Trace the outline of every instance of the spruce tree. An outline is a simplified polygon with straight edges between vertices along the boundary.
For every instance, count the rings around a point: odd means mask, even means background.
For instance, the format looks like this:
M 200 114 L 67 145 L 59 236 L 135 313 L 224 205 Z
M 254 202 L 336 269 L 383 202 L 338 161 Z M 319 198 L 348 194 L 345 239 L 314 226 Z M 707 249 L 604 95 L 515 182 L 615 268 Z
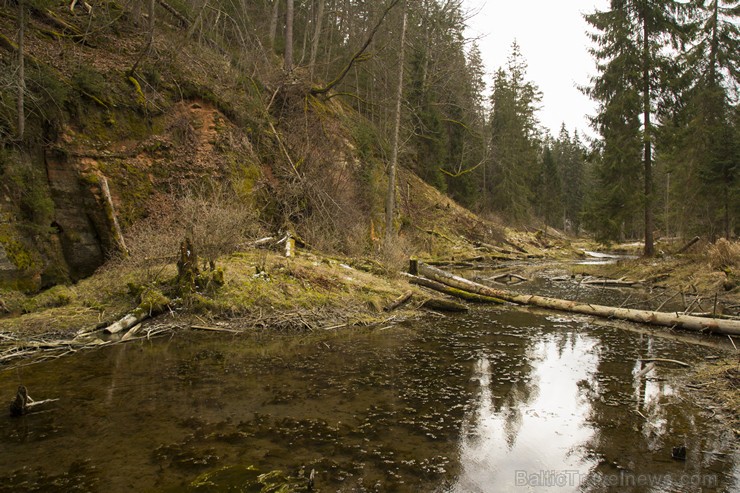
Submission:
M 656 128 L 655 111 L 665 87 L 665 82 L 675 71 L 674 56 L 670 55 L 667 48 L 679 49 L 684 31 L 679 19 L 688 6 L 675 0 L 611 0 L 609 9 L 584 16 L 596 32 L 590 36 L 596 45 L 591 51 L 597 62 L 599 75 L 593 78 L 587 93 L 599 103 L 599 112 L 593 121 L 603 140 L 603 146 L 597 179 L 603 193 L 595 196 L 591 203 L 591 225 L 604 224 L 596 230 L 603 239 L 612 240 L 620 238 L 626 224 L 632 217 L 637 200 L 633 192 L 641 171 L 642 186 L 641 203 L 644 215 L 644 255 L 654 255 L 653 166 Z
M 486 185 L 491 209 L 504 213 L 510 219 L 521 221 L 528 219 L 532 214 L 533 194 L 538 174 L 539 158 L 539 125 L 536 116 L 537 106 L 541 99 L 541 95 L 536 85 L 526 80 L 526 63 L 520 51 L 518 44 L 514 41 L 506 70 L 500 68 L 495 75 L 492 97 L 492 111 L 490 119 L 491 144 L 490 159 L 486 172 Z
M 736 103 L 740 58 L 738 19 L 740 4 L 737 0 L 709 0 L 698 2 L 693 47 L 684 58 L 687 68 L 688 87 L 683 99 L 684 104 L 676 114 L 678 136 L 674 151 L 677 191 L 674 195 L 682 198 L 691 197 L 692 207 L 681 210 L 682 218 L 690 218 L 691 234 L 707 233 L 712 238 L 720 234 L 730 237 L 732 232 L 732 218 L 738 215 L 738 167 L 737 110 Z

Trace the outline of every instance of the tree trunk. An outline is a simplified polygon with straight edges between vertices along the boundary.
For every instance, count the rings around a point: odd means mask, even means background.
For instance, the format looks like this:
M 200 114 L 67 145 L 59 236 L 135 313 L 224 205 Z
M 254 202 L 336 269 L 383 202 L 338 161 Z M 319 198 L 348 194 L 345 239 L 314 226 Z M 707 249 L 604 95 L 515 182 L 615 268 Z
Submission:
M 654 256 L 654 245 L 653 232 L 654 228 L 653 201 L 652 158 L 652 137 L 651 114 L 651 99 L 650 68 L 649 61 L 650 57 L 649 32 L 647 20 L 643 20 L 643 107 L 644 129 L 644 181 L 645 235 L 644 256 L 649 257 Z
M 284 62 L 284 68 L 287 73 L 290 73 L 293 69 L 293 29 L 294 7 L 294 0 L 287 0 L 286 9 L 286 24 L 285 39 Z
M 148 5 L 148 24 L 147 43 L 129 71 L 129 76 L 134 77 L 137 69 L 139 65 L 146 56 L 148 56 L 152 48 L 154 35 L 155 15 L 154 13 L 155 9 L 155 0 L 149 0 Z
M 313 79 L 314 73 L 314 69 L 317 57 L 322 28 L 325 0 L 317 0 L 318 3 L 316 15 L 316 22 L 312 44 L 309 63 L 311 80 Z
M 398 68 L 399 74 L 396 95 L 395 119 L 393 135 L 391 157 L 389 167 L 388 187 L 386 201 L 386 231 L 385 238 L 386 248 L 391 245 L 396 235 L 393 223 L 395 203 L 396 175 L 396 169 L 398 160 L 399 146 L 399 139 L 401 120 L 401 112 L 403 93 L 403 88 L 405 41 L 407 15 L 404 7 L 400 45 Z
M 740 321 L 713 319 L 681 314 L 630 309 L 612 307 L 510 292 L 485 286 L 421 263 L 416 263 L 419 274 L 431 279 L 456 288 L 482 295 L 497 298 L 517 304 L 533 306 L 612 319 L 618 319 L 654 325 L 679 328 L 692 331 L 732 335 L 740 335 Z
M 25 4 L 24 0 L 19 0 L 18 5 L 19 15 L 18 20 L 19 24 L 18 47 L 18 91 L 17 110 L 18 116 L 17 129 L 18 139 L 22 142 L 25 132 L 25 111 L 24 107 L 25 89 L 25 69 L 24 56 L 25 20 Z
M 274 52 L 277 29 L 278 20 L 279 16 L 279 8 L 281 0 L 273 0 L 273 8 L 271 18 L 269 36 L 269 42 L 271 51 Z
M 127 258 L 129 253 L 120 227 L 107 180 L 104 176 L 100 175 L 100 187 L 104 202 L 104 209 L 106 214 L 109 218 L 111 223 L 110 228 L 113 235 L 113 242 L 120 254 Z

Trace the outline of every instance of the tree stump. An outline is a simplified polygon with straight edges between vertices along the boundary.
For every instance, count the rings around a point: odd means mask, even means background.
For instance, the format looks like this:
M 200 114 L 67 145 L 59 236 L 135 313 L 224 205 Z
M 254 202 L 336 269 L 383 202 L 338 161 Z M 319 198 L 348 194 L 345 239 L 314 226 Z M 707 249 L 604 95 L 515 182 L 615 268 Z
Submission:
M 180 256 L 177 263 L 178 275 L 178 284 L 182 294 L 195 292 L 196 280 L 199 274 L 198 263 L 198 258 L 190 239 L 186 238 L 180 245 Z
M 10 414 L 14 417 L 18 417 L 24 415 L 28 412 L 28 403 L 29 399 L 27 390 L 25 386 L 20 385 L 14 400 L 10 403 Z

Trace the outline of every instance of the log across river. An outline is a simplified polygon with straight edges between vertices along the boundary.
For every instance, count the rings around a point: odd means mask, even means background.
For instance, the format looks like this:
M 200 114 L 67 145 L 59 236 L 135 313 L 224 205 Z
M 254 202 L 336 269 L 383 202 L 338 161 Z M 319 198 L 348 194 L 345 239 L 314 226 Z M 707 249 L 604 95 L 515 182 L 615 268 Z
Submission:
M 410 270 L 412 274 L 425 277 L 457 289 L 518 304 L 534 306 L 550 309 L 613 319 L 617 319 L 707 333 L 734 335 L 740 335 L 740 321 L 701 317 L 669 312 L 662 312 L 622 308 L 592 304 L 533 295 L 516 293 L 494 288 L 480 284 L 420 262 L 412 260 Z

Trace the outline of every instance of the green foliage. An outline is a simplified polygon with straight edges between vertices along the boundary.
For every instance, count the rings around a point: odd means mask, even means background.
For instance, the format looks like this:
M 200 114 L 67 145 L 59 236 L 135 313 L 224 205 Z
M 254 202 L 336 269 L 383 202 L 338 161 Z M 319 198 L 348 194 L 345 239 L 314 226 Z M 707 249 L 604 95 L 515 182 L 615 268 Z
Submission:
M 28 67 L 26 82 L 27 90 L 31 93 L 31 97 L 26 97 L 29 110 L 27 117 L 27 126 L 31 135 L 53 137 L 59 132 L 65 121 L 65 108 L 71 97 L 71 88 L 62 78 L 59 73 L 45 65 L 35 64 Z
M 562 222 L 563 213 L 564 215 L 562 196 L 562 181 L 555 157 L 552 149 L 549 146 L 544 149 L 537 199 L 539 207 L 539 216 L 543 218 L 546 224 L 552 226 L 560 226 Z
M 740 144 L 737 98 L 738 77 L 740 64 L 740 32 L 737 28 L 738 14 L 737 1 L 718 1 L 697 2 L 696 6 L 692 48 L 681 58 L 686 68 L 682 78 L 673 81 L 676 97 L 670 113 L 666 115 L 669 123 L 662 136 L 665 160 L 670 164 L 667 171 L 671 173 L 671 187 L 668 191 L 668 207 L 674 212 L 665 219 L 683 235 L 705 235 L 711 239 L 721 236 L 731 237 L 740 225 L 735 220 L 740 214 L 740 181 L 737 176 Z
M 536 85 L 526 80 L 526 63 L 516 43 L 514 43 L 507 68 L 498 70 L 495 78 L 492 99 L 493 110 L 490 118 L 491 158 L 487 164 L 487 176 L 485 185 L 489 208 L 502 213 L 512 220 L 523 221 L 528 219 L 532 213 L 539 166 L 539 138 L 538 124 L 535 113 L 537 105 L 541 99 L 541 95 Z
M 694 26 L 684 21 L 690 18 L 696 3 L 671 0 L 629 0 L 621 2 L 611 2 L 609 9 L 586 15 L 586 21 L 597 31 L 590 35 L 596 46 L 591 51 L 599 65 L 600 74 L 593 78 L 586 92 L 600 104 L 594 123 L 602 138 L 600 157 L 596 165 L 592 192 L 587 213 L 588 225 L 601 239 L 618 240 L 635 234 L 635 225 L 643 221 L 639 213 L 642 206 L 646 254 L 652 254 L 653 217 L 655 200 L 653 175 L 654 167 L 654 152 L 665 155 L 664 141 L 656 137 L 661 134 L 660 122 L 669 121 L 666 116 L 677 110 L 676 97 L 685 85 L 686 65 L 674 55 L 687 42 Z

